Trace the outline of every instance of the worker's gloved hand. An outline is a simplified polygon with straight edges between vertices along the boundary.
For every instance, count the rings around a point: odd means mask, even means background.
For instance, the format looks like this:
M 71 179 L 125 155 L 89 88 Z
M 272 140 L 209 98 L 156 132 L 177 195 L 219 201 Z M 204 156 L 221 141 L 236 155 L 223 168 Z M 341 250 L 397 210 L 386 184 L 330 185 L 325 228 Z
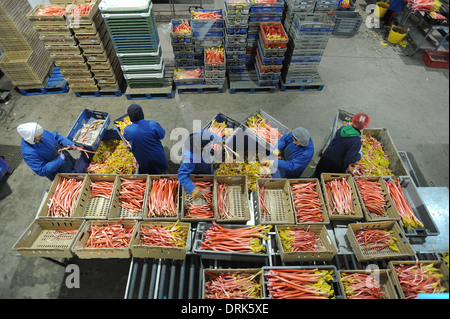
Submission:
M 68 145 L 66 146 L 70 149 L 76 150 L 78 148 L 74 145 Z
M 201 190 L 197 187 L 192 191 L 191 195 L 195 198 L 199 198 L 203 195 L 202 194 Z
M 280 155 L 280 151 L 277 149 L 276 148 L 273 152 L 273 153 L 275 156 L 279 156 Z
M 358 153 L 362 159 L 363 156 L 363 153 L 362 152 L 358 152 Z
M 59 156 L 62 160 L 65 160 L 65 156 L 64 153 L 60 153 Z

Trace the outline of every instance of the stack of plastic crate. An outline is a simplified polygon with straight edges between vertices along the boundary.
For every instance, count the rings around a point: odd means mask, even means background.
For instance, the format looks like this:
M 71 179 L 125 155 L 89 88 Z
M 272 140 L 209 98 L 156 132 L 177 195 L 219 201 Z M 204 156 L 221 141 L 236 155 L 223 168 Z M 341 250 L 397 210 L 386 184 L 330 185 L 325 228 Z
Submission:
M 223 10 L 219 9 L 193 9 L 191 12 L 191 24 L 194 48 L 194 66 L 204 66 L 204 57 L 205 47 L 208 46 L 216 47 L 223 46 L 225 36 L 224 27 L 225 25 L 223 15 Z M 204 15 L 214 16 L 214 18 L 205 18 Z
M 174 64 L 175 68 L 190 67 L 194 67 L 194 46 L 192 37 L 192 33 L 191 24 L 190 20 L 184 19 L 171 19 L 171 30 L 170 34 L 172 47 L 174 56 Z
M 0 55 L 0 68 L 14 86 L 18 87 L 19 89 L 40 88 L 44 87 L 53 68 L 54 63 L 48 51 L 39 39 L 39 34 L 34 30 L 33 26 L 26 17 L 26 13 L 32 9 L 30 3 L 25 0 L 2 0 L 0 3 L 0 46 L 4 53 Z
M 259 38 L 258 43 L 257 60 L 255 63 L 256 75 L 260 86 L 276 86 L 279 82 L 284 59 L 285 59 L 285 54 L 287 50 L 287 45 L 289 41 L 288 36 L 281 22 L 263 22 L 260 26 Z
M 316 3 L 314 12 L 318 13 L 323 12 L 336 12 L 338 8 L 339 4 L 339 0 L 317 0 Z
M 107 29 L 111 37 L 112 44 L 119 59 L 119 61 L 129 88 L 152 88 L 165 86 L 165 67 L 153 9 L 153 3 L 149 0 L 130 0 L 125 2 L 121 0 L 103 0 L 99 6 L 106 24 Z
M 226 0 L 225 5 L 226 18 L 225 21 L 226 29 L 225 42 L 225 46 L 227 61 L 227 69 L 229 73 L 240 73 L 244 71 L 246 64 L 250 62 L 251 57 L 248 53 L 248 39 L 247 39 L 249 20 L 250 4 L 248 0 Z
M 313 13 L 315 9 L 316 1 L 317 0 L 285 0 L 286 2 L 285 10 L 284 25 L 286 32 L 289 32 L 293 18 L 295 13 L 299 12 L 300 13 Z
M 99 91 L 119 91 L 123 80 L 123 74 L 118 59 L 112 46 L 111 40 L 98 6 L 98 1 L 92 1 L 90 4 L 83 1 L 72 2 L 72 6 L 80 5 L 79 10 L 84 9 L 84 14 L 77 16 L 75 8 L 73 15 L 73 31 L 81 49 L 90 67 L 91 78 L 80 84 L 90 84 L 94 87 L 97 86 Z
M 208 85 L 219 86 L 223 86 L 226 78 L 226 68 L 227 58 L 223 46 L 215 47 L 210 47 L 206 46 L 204 54 L 204 76 L 205 84 Z M 220 61 L 210 62 L 208 60 L 208 52 L 212 52 L 213 55 L 220 55 L 219 51 L 223 57 L 223 61 L 219 62 Z
M 50 53 L 60 71 L 64 76 L 73 91 L 99 91 L 82 50 L 76 37 L 73 28 L 77 26 L 73 17 L 70 6 L 64 5 L 59 6 L 60 12 L 57 14 L 47 14 L 47 10 L 51 9 L 55 10 L 58 6 L 38 5 L 27 16 L 34 26 L 45 46 Z
M 320 77 L 318 72 L 318 68 L 330 36 L 332 34 L 334 23 L 326 13 L 295 13 L 292 25 L 290 29 L 290 39 L 282 74 L 282 81 L 287 84 L 292 83 L 310 83 L 320 81 Z

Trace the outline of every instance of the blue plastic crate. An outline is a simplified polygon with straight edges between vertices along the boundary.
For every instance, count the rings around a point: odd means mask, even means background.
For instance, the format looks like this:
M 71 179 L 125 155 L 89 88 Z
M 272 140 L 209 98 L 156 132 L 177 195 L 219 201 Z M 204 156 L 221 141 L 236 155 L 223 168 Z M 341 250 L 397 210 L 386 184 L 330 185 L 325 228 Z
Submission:
M 250 14 L 253 13 L 269 13 L 282 12 L 283 8 L 284 7 L 279 6 L 275 7 L 269 6 L 260 7 L 252 6 L 250 9 Z
M 226 29 L 226 33 L 229 34 L 247 34 L 248 30 L 248 27 L 228 27 L 227 25 Z
M 258 44 L 258 52 L 261 59 L 261 63 L 267 65 L 278 65 L 282 64 L 285 58 L 284 56 L 282 57 L 265 57 L 262 53 L 261 49 L 260 48 Z
M 26 96 L 31 95 L 56 94 L 59 93 L 65 93 L 69 92 L 69 87 L 68 83 L 65 79 L 63 74 L 61 72 L 59 67 L 55 67 L 46 84 L 45 88 L 23 89 L 18 90 L 21 94 Z
M 279 0 L 275 3 L 252 3 L 251 1 L 251 9 L 255 8 L 268 7 L 279 7 L 283 8 L 285 1 L 283 0 Z
M 77 145 L 82 147 L 87 150 L 96 151 L 104 135 L 107 128 L 110 123 L 110 114 L 108 113 L 94 110 L 84 109 L 81 113 L 76 121 L 72 127 L 67 137 L 68 139 L 72 141 Z M 100 131 L 94 142 L 90 145 L 85 144 L 74 141 L 76 133 L 83 127 L 83 124 L 89 124 L 95 120 L 105 120 Z
M 174 50 L 174 59 L 177 60 L 189 60 L 194 58 L 194 53 L 192 52 L 175 52 Z
M 194 37 L 203 37 L 201 38 L 208 37 L 222 37 L 224 36 L 224 32 L 223 28 L 213 28 L 211 29 L 198 29 L 193 32 Z
M 222 9 L 196 9 L 191 11 L 191 28 L 194 29 L 206 27 L 213 28 L 224 28 L 223 11 Z M 213 12 L 215 11 L 219 11 L 222 18 L 218 19 L 194 19 L 192 12 Z
M 263 15 L 259 16 L 250 16 L 249 21 L 252 22 L 280 22 L 282 17 L 283 16 L 277 15 Z

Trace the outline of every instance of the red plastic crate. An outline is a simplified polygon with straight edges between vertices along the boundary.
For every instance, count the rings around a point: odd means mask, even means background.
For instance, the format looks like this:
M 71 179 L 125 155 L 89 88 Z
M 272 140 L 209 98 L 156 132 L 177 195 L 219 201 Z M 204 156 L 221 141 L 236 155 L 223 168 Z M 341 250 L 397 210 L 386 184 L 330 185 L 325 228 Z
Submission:
M 281 22 L 263 22 L 261 23 L 260 24 L 260 33 L 265 47 L 268 48 L 284 48 L 288 45 L 289 39 L 287 35 Z M 267 35 L 268 28 L 273 28 L 278 29 L 276 30 L 280 32 L 282 38 L 286 39 L 284 40 L 273 40 L 267 39 Z
M 428 67 L 439 68 L 449 68 L 449 52 L 442 51 L 426 50 L 425 49 L 426 53 L 423 58 L 423 59 L 425 63 Z
M 282 64 L 278 65 L 266 65 L 262 64 L 261 58 L 259 52 L 257 52 L 257 59 L 260 71 L 262 72 L 260 73 L 274 73 L 281 72 L 283 66 Z

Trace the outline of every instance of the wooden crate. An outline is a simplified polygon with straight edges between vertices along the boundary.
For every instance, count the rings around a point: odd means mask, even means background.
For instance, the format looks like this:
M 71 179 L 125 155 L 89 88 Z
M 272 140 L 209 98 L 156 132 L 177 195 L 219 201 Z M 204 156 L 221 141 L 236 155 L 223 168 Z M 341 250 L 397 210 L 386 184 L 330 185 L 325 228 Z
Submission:
M 82 190 L 85 186 L 87 174 L 64 174 L 58 173 L 55 178 L 47 194 L 46 199 L 40 210 L 38 214 L 38 218 L 55 219 L 59 219 L 62 217 L 56 217 L 48 216 L 48 209 L 52 199 L 54 195 L 60 179 L 74 179 L 78 181 L 83 181 Z M 82 219 L 83 213 L 86 207 L 87 201 L 87 195 L 82 191 L 80 191 L 74 207 L 73 213 L 70 218 Z
M 379 221 L 381 222 L 359 223 L 349 224 L 346 235 L 349 242 L 358 261 L 367 261 L 376 260 L 397 258 L 413 256 L 415 255 L 415 251 L 410 244 L 404 233 L 395 221 Z M 393 231 L 392 236 L 396 239 L 395 243 L 399 251 L 395 251 L 388 246 L 380 250 L 371 249 L 367 251 L 365 247 L 358 244 L 355 234 L 356 231 L 366 229 L 377 229 L 389 231 Z
M 390 261 L 388 265 L 388 269 L 392 270 L 392 279 L 398 295 L 400 299 L 406 299 L 405 295 L 400 282 L 398 278 L 398 275 L 394 267 L 402 264 L 405 265 L 410 265 L 411 267 L 419 265 L 427 265 L 431 263 L 434 267 L 438 268 L 442 278 L 440 278 L 441 285 L 446 288 L 447 294 L 449 291 L 449 269 L 447 265 L 443 261 L 431 260 L 425 261 Z
M 131 254 L 130 246 L 123 248 L 86 248 L 90 235 L 90 230 L 92 226 L 104 226 L 113 225 L 118 222 L 124 228 L 134 228 L 133 232 L 136 232 L 137 226 L 136 228 L 137 222 L 136 220 L 123 220 L 114 222 L 112 221 L 100 220 L 102 221 L 94 220 L 86 220 L 81 229 L 72 246 L 72 252 L 81 259 L 87 259 L 100 258 L 104 259 L 113 258 L 130 258 Z M 130 237 L 133 238 L 133 233 Z
M 185 217 L 186 204 L 188 195 L 184 187 L 181 187 L 181 221 L 191 222 L 206 221 L 210 221 L 214 220 L 216 205 L 215 206 L 216 195 L 217 189 L 216 188 L 215 177 L 211 175 L 191 175 L 190 177 L 193 182 L 211 182 L 213 185 L 213 197 L 212 201 L 213 218 L 193 218 Z M 204 198 L 194 199 L 194 203 L 199 205 L 205 203 Z
M 60 258 L 72 258 L 73 254 L 71 248 L 78 233 L 79 232 L 84 221 L 83 220 L 69 219 L 62 218 L 57 220 L 53 219 L 35 219 L 26 230 L 13 247 L 13 250 L 25 257 L 37 257 Z M 66 231 L 72 231 L 76 233 L 63 233 Z
M 222 222 L 233 223 L 231 222 L 245 223 L 251 219 L 250 212 L 248 191 L 247 184 L 247 180 L 245 175 L 237 176 L 216 176 L 216 196 L 218 195 L 218 184 L 221 183 L 228 185 L 229 189 L 229 195 L 228 193 L 229 203 L 229 212 L 234 215 L 228 218 L 219 218 L 218 208 L 217 205 L 218 201 L 216 197 L 215 204 L 216 205 L 215 212 L 215 218 L 217 222 Z
M 147 202 L 148 176 L 144 174 L 135 174 L 133 175 L 117 175 L 116 180 L 116 185 L 115 190 L 113 194 L 113 202 L 110 213 L 109 219 L 121 219 L 119 218 L 140 220 L 147 215 L 147 211 L 148 207 L 144 204 Z M 142 210 L 139 212 L 133 213 L 127 210 L 120 206 L 119 196 L 122 186 L 121 179 L 130 180 L 142 180 L 146 181 L 146 189 L 143 196 L 143 201 Z
M 378 269 L 374 270 L 339 270 L 341 290 L 345 299 L 351 299 L 347 295 L 345 291 L 344 285 L 342 279 L 343 279 L 343 275 L 348 274 L 359 274 L 359 273 L 368 275 L 373 277 L 379 283 L 381 287 L 383 292 L 385 293 L 386 297 L 385 299 L 399 299 L 398 295 L 396 291 L 392 277 L 392 270 L 384 269 Z
M 288 179 L 290 186 L 294 184 L 305 183 L 314 182 L 315 184 L 315 189 L 318 194 L 319 200 L 322 206 L 323 211 L 322 215 L 323 219 L 323 222 L 317 223 L 313 223 L 316 224 L 326 224 L 325 225 L 330 223 L 330 218 L 329 220 L 328 212 L 322 191 L 319 179 L 315 178 L 305 178 L 303 179 Z M 294 202 L 294 198 L 293 196 L 291 186 L 290 188 L 290 195 L 292 202 L 292 206 L 294 211 L 295 219 L 297 224 L 310 224 L 308 223 L 300 223 L 296 213 L 296 210 Z
M 325 226 L 326 225 L 276 225 L 275 229 L 277 244 L 281 259 L 284 262 L 295 262 L 318 261 L 331 261 L 337 253 L 337 249 L 332 240 Z M 316 251 L 286 251 L 282 244 L 281 238 L 279 234 L 280 231 L 286 231 L 287 229 L 300 230 L 307 230 L 316 233 L 319 237 L 319 243 L 322 247 Z
M 380 177 L 354 177 L 355 185 L 362 210 L 363 210 L 366 221 L 374 221 L 393 220 L 397 220 L 397 221 L 401 220 L 401 216 L 400 216 L 390 195 L 383 178 L 379 176 Z M 376 182 L 379 184 L 382 190 L 384 198 L 386 202 L 385 206 L 386 208 L 386 213 L 382 216 L 369 212 L 365 206 L 364 202 L 359 189 L 356 183 L 356 179 L 365 179 Z
M 166 221 L 174 221 L 178 220 L 180 207 L 180 193 L 181 187 L 179 183 L 178 182 L 177 193 L 177 201 L 176 205 L 177 209 L 177 214 L 176 216 L 168 217 L 150 217 L 149 214 L 149 207 L 148 209 L 150 198 L 150 192 L 152 191 L 153 185 L 153 181 L 163 179 L 167 179 L 176 180 L 178 181 L 177 175 L 172 174 L 170 175 L 149 175 L 148 177 L 147 192 L 147 200 L 145 203 L 146 207 L 147 207 L 146 211 L 146 215 L 143 216 L 143 220 L 146 221 L 153 221 L 157 220 Z
M 322 189 L 328 211 L 329 217 L 331 221 L 337 220 L 350 221 L 360 220 L 364 217 L 359 201 L 355 184 L 351 175 L 349 174 L 338 174 L 322 173 L 321 176 Z M 335 179 L 342 179 L 346 178 L 351 190 L 352 203 L 353 207 L 352 214 L 344 215 L 331 214 L 331 208 L 329 200 L 329 196 L 326 188 L 326 184 L 331 181 Z
M 87 174 L 85 186 L 83 191 L 86 192 L 87 202 L 83 215 L 83 219 L 94 219 L 99 220 L 104 219 L 108 219 L 111 208 L 113 204 L 113 198 L 108 199 L 103 197 L 95 197 L 91 198 L 92 192 L 90 186 L 92 182 L 99 181 L 106 181 L 114 183 L 112 194 L 113 194 L 116 186 L 115 182 L 117 176 L 112 174 L 111 175 L 93 174 Z
M 178 223 L 182 231 L 186 234 L 185 247 L 175 247 L 153 246 L 143 245 L 140 241 L 140 235 L 141 227 L 155 226 L 160 227 L 171 227 L 177 224 L 177 222 L 151 221 L 140 221 L 138 224 L 137 229 L 130 244 L 131 250 L 133 257 L 140 258 L 147 258 L 168 259 L 181 260 L 185 259 L 186 253 L 188 249 L 190 242 L 191 223 Z
M 259 223 L 264 224 L 295 224 L 295 217 L 291 199 L 290 196 L 290 185 L 287 179 L 257 179 L 257 188 L 256 193 L 257 211 Z M 266 199 L 266 204 L 270 213 L 265 216 L 263 215 L 259 197 L 259 190 L 263 185 L 267 188 Z

